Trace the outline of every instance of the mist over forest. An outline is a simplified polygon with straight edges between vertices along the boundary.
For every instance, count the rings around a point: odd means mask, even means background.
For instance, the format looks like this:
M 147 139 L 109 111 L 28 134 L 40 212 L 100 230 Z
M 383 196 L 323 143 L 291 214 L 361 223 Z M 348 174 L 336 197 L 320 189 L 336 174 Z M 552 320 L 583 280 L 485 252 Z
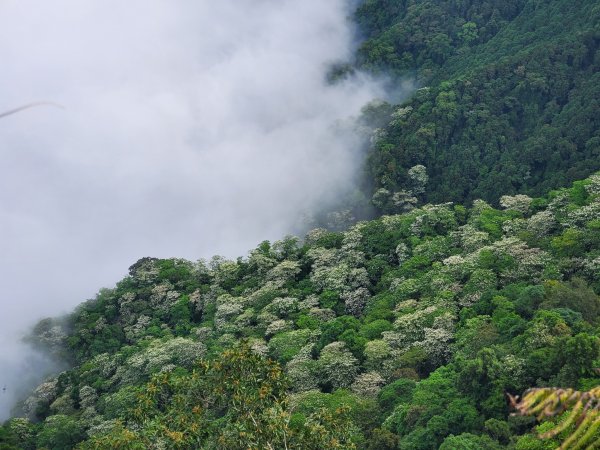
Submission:
M 303 217 L 352 187 L 361 160 L 359 139 L 348 124 L 368 101 L 384 96 L 380 86 L 363 74 L 331 86 L 325 78 L 331 65 L 351 57 L 354 34 L 346 1 L 241 1 L 204 2 L 130 1 L 4 1 L 0 7 L 0 56 L 4 66 L 0 79 L 5 89 L 1 107 L 7 109 L 36 100 L 51 100 L 65 106 L 65 110 L 43 105 L 6 118 L 0 122 L 0 143 L 4 163 L 0 166 L 0 259 L 1 280 L 0 359 L 3 370 L 1 382 L 13 386 L 12 373 L 24 350 L 15 340 L 42 316 L 60 314 L 94 294 L 99 287 L 111 286 L 126 273 L 126 268 L 142 256 L 208 258 L 216 254 L 232 257 L 245 254 L 255 243 L 301 230 Z M 5 397 L 2 402 L 2 418 L 8 413 Z

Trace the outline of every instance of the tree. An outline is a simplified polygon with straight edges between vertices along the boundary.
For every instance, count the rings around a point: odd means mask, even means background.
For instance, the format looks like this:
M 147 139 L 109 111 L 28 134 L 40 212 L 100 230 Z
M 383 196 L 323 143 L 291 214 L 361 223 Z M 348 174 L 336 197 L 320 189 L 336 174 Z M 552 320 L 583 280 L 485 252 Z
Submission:
M 72 449 L 76 443 L 80 442 L 85 436 L 82 424 L 73 417 L 64 415 L 55 415 L 47 418 L 44 423 L 42 429 L 37 438 L 37 444 L 39 448 L 47 448 L 59 450 L 65 450 Z
M 278 449 L 318 449 L 322 448 L 355 449 L 360 435 L 349 419 L 347 409 L 343 408 L 336 412 L 318 411 L 292 423 L 288 405 L 287 391 L 288 383 L 281 368 L 276 362 L 264 358 L 252 352 L 245 343 L 235 348 L 222 352 L 216 359 L 209 361 L 200 361 L 191 374 L 165 373 L 155 376 L 142 390 L 138 404 L 132 412 L 131 424 L 116 423 L 108 432 L 94 436 L 80 447 L 84 449 L 198 448 L 245 449 L 251 448 Z

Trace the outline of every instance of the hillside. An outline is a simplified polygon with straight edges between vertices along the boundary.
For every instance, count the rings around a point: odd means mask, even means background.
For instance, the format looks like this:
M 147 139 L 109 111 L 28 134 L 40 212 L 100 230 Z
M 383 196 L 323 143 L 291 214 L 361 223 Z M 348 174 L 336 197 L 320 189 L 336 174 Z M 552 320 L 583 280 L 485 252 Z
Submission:
M 470 209 L 448 203 L 424 206 L 407 213 L 359 223 L 345 232 L 311 231 L 303 242 L 291 237 L 275 243 L 263 242 L 246 257 L 231 261 L 216 257 L 209 262 L 145 258 L 130 267 L 130 275 L 111 289 L 105 289 L 66 318 L 40 322 L 34 333 L 37 344 L 72 358 L 73 368 L 45 382 L 24 402 L 24 412 L 36 422 L 13 418 L 2 429 L 3 448 L 69 448 L 83 440 L 80 448 L 245 448 L 253 442 L 257 448 L 282 448 L 285 437 L 289 448 L 396 448 L 399 441 L 402 449 L 512 448 L 521 449 L 546 448 L 531 433 L 535 420 L 512 416 L 504 393 L 519 394 L 528 387 L 557 385 L 585 389 L 598 385 L 598 327 L 600 315 L 600 178 L 600 174 L 535 200 L 525 196 L 501 197 L 502 210 L 478 200 Z
M 379 73 L 391 74 L 397 78 L 416 76 L 421 88 L 411 100 L 398 107 L 387 107 L 388 121 L 379 132 L 369 153 L 365 190 L 379 191 L 376 203 L 382 212 L 399 212 L 399 202 L 393 199 L 394 194 L 410 190 L 408 170 L 418 164 L 426 166 L 430 179 L 430 189 L 419 198 L 426 202 L 457 201 L 465 204 L 477 197 L 494 203 L 499 193 L 541 195 L 546 191 L 586 177 L 600 168 L 599 78 L 600 10 L 596 1 L 534 0 L 494 1 L 420 0 L 405 1 L 367 0 L 358 10 L 356 16 L 366 37 L 357 54 L 357 67 Z
M 363 0 L 354 15 L 363 39 L 352 62 L 332 69 L 330 83 L 357 69 L 390 78 L 392 85 L 414 78 L 419 88 L 404 104 L 369 103 L 355 125 L 371 135 L 360 190 L 339 201 L 347 210 L 321 212 L 315 220 L 331 227 L 314 229 L 304 236 L 263 243 L 234 261 L 218 256 L 208 260 L 141 258 L 130 267 L 128 276 L 82 304 L 67 316 L 41 320 L 27 339 L 33 345 L 70 368 L 47 379 L 16 407 L 14 417 L 0 426 L 0 449 L 274 449 L 531 450 L 600 448 L 600 6 L 594 0 Z M 376 217 L 346 227 L 355 217 Z

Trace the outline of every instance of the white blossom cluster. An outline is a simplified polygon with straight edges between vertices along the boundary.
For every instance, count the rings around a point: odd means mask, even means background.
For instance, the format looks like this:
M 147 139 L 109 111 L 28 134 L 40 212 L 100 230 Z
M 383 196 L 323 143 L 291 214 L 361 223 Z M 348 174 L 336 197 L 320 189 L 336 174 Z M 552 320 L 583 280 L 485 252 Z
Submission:
M 351 291 L 347 291 L 341 294 L 341 297 L 345 304 L 345 308 L 347 313 L 351 315 L 357 316 L 357 317 L 361 315 L 367 303 L 371 296 L 369 290 L 363 287 L 359 287 L 358 289 Z
M 270 270 L 277 265 L 277 260 L 257 249 L 253 249 L 250 253 L 247 261 L 250 269 L 254 272 L 261 276 L 265 275 Z
M 394 127 L 399 125 L 409 116 L 413 109 L 413 106 L 407 106 L 405 107 L 398 107 L 391 115 L 390 126 Z
M 512 210 L 517 211 L 523 214 L 527 214 L 529 212 L 531 203 L 533 199 L 527 195 L 517 194 L 519 195 L 509 196 L 505 195 L 500 198 L 500 205 L 504 208 L 508 210 Z
M 164 342 L 159 340 L 154 340 L 148 348 L 129 357 L 123 364 L 118 366 L 112 380 L 121 385 L 134 384 L 154 373 L 158 373 L 164 367 L 170 364 L 183 367 L 190 368 L 194 362 L 200 358 L 205 354 L 206 348 L 202 343 L 185 338 L 177 337 Z
M 422 236 L 426 229 L 452 230 L 456 228 L 456 219 L 454 213 L 451 208 L 453 203 L 443 203 L 445 204 L 425 205 L 414 212 L 415 214 L 415 219 L 411 226 L 411 233 L 415 236 Z
M 406 261 L 410 256 L 410 250 L 407 244 L 403 242 L 401 242 L 396 246 L 395 250 L 395 254 L 397 258 L 399 265 L 403 265 L 401 264 Z
M 273 300 L 270 304 L 263 308 L 263 312 L 267 312 L 281 318 L 285 318 L 290 314 L 298 311 L 298 299 L 291 297 L 278 297 Z
M 323 384 L 330 384 L 332 389 L 347 388 L 351 386 L 358 373 L 358 361 L 346 347 L 345 343 L 341 342 L 333 342 L 323 348 L 317 365 L 319 374 Z
M 600 196 L 600 173 L 596 173 L 587 178 L 587 182 L 585 186 L 585 188 L 587 192 L 590 196 Z
M 491 239 L 488 233 L 477 229 L 476 227 L 471 224 L 465 224 L 450 234 L 450 235 L 454 241 L 455 245 L 461 248 L 467 252 L 473 252 L 490 243 Z
M 150 303 L 153 309 L 164 312 L 168 311 L 180 298 L 181 294 L 174 290 L 174 286 L 168 282 L 164 282 L 159 284 L 152 288 L 152 293 L 150 296 Z
M 296 392 L 302 392 L 314 390 L 318 388 L 319 381 L 317 375 L 317 361 L 312 358 L 312 350 L 315 344 L 310 344 L 303 347 L 295 357 L 286 364 L 286 372 L 290 380 L 292 390 Z
M 435 236 L 437 237 L 425 239 L 419 244 L 413 248 L 413 254 L 419 256 L 423 256 L 432 261 L 441 260 L 448 256 L 450 251 L 450 239 L 444 236 Z
M 358 395 L 369 398 L 376 398 L 378 393 L 385 384 L 385 379 L 378 373 L 373 371 L 358 375 L 354 382 L 351 386 L 351 390 Z
M 129 343 L 133 343 L 140 339 L 140 338 L 146 334 L 146 328 L 150 325 L 151 321 L 150 317 L 142 314 L 138 318 L 135 324 L 129 326 L 125 326 L 124 329 L 125 335 Z
M 531 216 L 527 221 L 526 229 L 537 237 L 542 238 L 550 234 L 551 231 L 555 229 L 558 225 L 554 212 L 550 209 L 548 209 L 537 213 Z
M 541 281 L 544 271 L 551 259 L 550 255 L 543 250 L 536 248 L 529 248 L 525 242 L 516 237 L 512 236 L 503 238 L 479 249 L 465 256 L 455 255 L 449 257 L 443 260 L 444 268 L 444 272 L 458 279 L 461 279 L 469 275 L 479 266 L 478 262 L 483 251 L 490 252 L 497 257 L 507 256 L 511 257 L 515 267 L 502 269 L 498 275 L 504 283 L 514 282 L 525 279 L 535 282 Z
M 416 208 L 418 203 L 418 199 L 413 191 L 404 189 L 399 191 L 394 192 L 391 197 L 391 201 L 396 211 L 400 213 L 404 213 L 409 212 Z
M 378 339 L 367 342 L 364 349 L 365 363 L 365 367 L 369 370 L 381 370 L 384 364 L 390 357 L 392 353 L 392 349 L 389 343 L 382 339 Z
M 156 281 L 158 277 L 160 271 L 157 265 L 157 261 L 151 258 L 144 258 L 133 265 L 130 269 L 130 273 L 135 279 L 145 283 L 152 283 Z
M 414 343 L 424 339 L 424 329 L 433 322 L 433 315 L 439 310 L 434 306 L 430 306 L 423 309 L 419 309 L 411 313 L 404 314 L 397 318 L 394 323 L 394 331 L 387 331 L 383 333 L 383 339 L 393 348 L 407 348 Z
M 214 320 L 215 329 L 220 332 L 227 332 L 236 331 L 237 327 L 233 324 L 233 319 L 242 313 L 244 307 L 243 300 L 238 297 L 233 297 L 228 294 L 224 294 L 217 299 L 217 307 Z
M 504 236 L 518 235 L 527 229 L 528 220 L 520 217 L 508 220 L 502 223 L 502 232 Z
M 411 278 L 410 279 L 398 278 L 393 281 L 389 289 L 396 294 L 400 298 L 405 299 L 414 296 L 419 292 L 421 288 L 421 284 L 419 280 Z
M 328 308 L 311 308 L 308 312 L 310 316 L 322 322 L 327 322 L 334 319 L 336 315 L 334 311 Z
M 31 419 L 35 418 L 35 413 L 38 406 L 44 403 L 50 403 L 55 400 L 57 394 L 58 382 L 58 378 L 54 377 L 39 385 L 23 403 L 23 412 L 25 416 Z
M 408 176 L 410 180 L 410 187 L 413 194 L 419 195 L 424 193 L 429 179 L 426 167 L 422 165 L 415 165 L 408 170 Z
M 387 132 L 385 129 L 381 128 L 377 128 L 373 130 L 370 140 L 371 145 L 376 145 L 387 137 Z
M 562 221 L 562 225 L 568 227 L 583 227 L 589 222 L 593 220 L 598 220 L 600 217 L 600 196 L 595 201 L 589 204 L 573 210 L 567 212 L 566 219 Z
M 69 391 L 66 391 L 55 399 L 50 405 L 50 410 L 52 414 L 59 415 L 69 415 L 74 413 L 76 409 L 73 399 L 72 399 Z
M 43 346 L 47 348 L 51 351 L 59 351 L 64 344 L 67 337 L 67 333 L 66 332 L 61 325 L 57 324 L 52 326 L 48 329 L 40 333 L 36 334 L 36 338 Z
M 268 281 L 272 281 L 278 284 L 282 284 L 286 282 L 291 281 L 301 272 L 300 264 L 296 261 L 285 260 L 280 263 L 276 266 L 269 270 L 270 271 L 266 274 L 266 278 Z
M 265 336 L 272 336 L 279 333 L 292 329 L 292 323 L 288 321 L 281 319 L 277 319 L 270 323 L 267 327 L 265 334 Z
M 322 228 L 314 228 L 309 231 L 306 235 L 304 240 L 306 244 L 312 247 L 316 245 L 318 241 L 329 233 L 328 229 Z
M 214 278 L 214 283 L 218 285 L 224 284 L 227 280 L 236 278 L 239 268 L 236 262 L 224 259 L 218 259 L 218 261 L 214 257 L 211 261 L 212 270 L 212 274 Z

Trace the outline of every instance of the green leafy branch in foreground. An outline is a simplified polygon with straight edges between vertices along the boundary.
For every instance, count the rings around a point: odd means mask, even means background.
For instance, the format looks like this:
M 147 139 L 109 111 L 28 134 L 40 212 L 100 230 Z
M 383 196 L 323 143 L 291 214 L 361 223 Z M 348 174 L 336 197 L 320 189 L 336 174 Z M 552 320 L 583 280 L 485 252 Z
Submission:
M 528 390 L 521 399 L 511 396 L 510 399 L 513 406 L 521 415 L 535 415 L 540 422 L 552 418 L 557 418 L 552 428 L 540 434 L 540 438 L 545 439 L 565 436 L 559 450 L 574 450 L 581 449 L 592 450 L 600 447 L 600 385 L 588 391 L 577 391 L 573 389 L 551 388 L 539 388 Z
M 348 412 L 342 408 L 335 412 L 320 411 L 307 417 L 294 416 L 288 407 L 287 390 L 288 382 L 279 364 L 254 353 L 243 343 L 235 348 L 223 352 L 213 361 L 200 360 L 191 373 L 174 371 L 155 375 L 138 394 L 138 405 L 122 420 L 117 421 L 112 429 L 81 444 L 80 449 L 196 448 L 221 449 L 356 449 L 354 427 L 346 417 Z

